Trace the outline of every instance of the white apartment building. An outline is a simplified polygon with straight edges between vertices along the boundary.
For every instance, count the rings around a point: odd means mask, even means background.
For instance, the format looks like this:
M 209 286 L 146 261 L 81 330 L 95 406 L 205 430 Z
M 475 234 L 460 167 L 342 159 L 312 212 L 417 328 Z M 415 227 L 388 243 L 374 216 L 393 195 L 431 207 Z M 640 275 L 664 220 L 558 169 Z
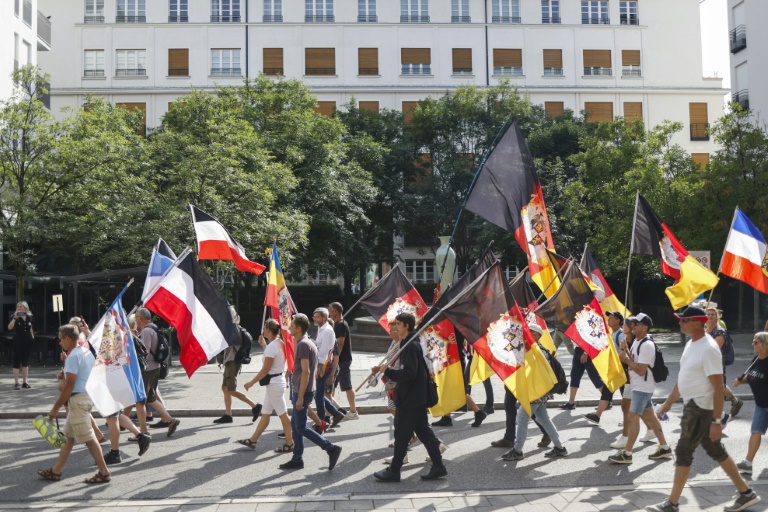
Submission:
M 0 3 L 0 48 L 4 49 L 0 53 L 0 99 L 6 100 L 11 97 L 13 90 L 11 75 L 15 70 L 28 64 L 38 65 L 38 51 L 51 51 L 51 24 L 48 18 L 38 10 L 38 0 L 5 0 Z
M 768 21 L 768 2 L 761 0 L 728 0 L 728 12 L 730 55 L 732 101 L 740 103 L 744 107 L 749 108 L 757 114 L 759 121 L 764 123 L 768 114 L 768 68 L 768 58 L 765 53 L 768 46 L 768 32 L 763 32 L 762 21 Z

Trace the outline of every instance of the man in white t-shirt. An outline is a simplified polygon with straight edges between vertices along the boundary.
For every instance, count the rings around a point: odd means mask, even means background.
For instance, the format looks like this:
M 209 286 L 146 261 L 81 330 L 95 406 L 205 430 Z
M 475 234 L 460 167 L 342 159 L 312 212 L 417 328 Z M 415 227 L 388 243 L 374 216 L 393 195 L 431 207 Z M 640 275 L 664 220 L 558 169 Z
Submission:
M 326 382 L 330 376 L 333 359 L 333 353 L 336 343 L 336 337 L 332 326 L 328 323 L 329 313 L 328 308 L 320 307 L 314 311 L 313 318 L 315 324 L 318 328 L 315 340 L 318 356 L 316 378 L 315 401 L 315 411 L 321 422 L 320 430 L 324 431 L 326 426 L 325 421 L 326 411 L 331 414 L 332 419 L 336 421 L 337 425 L 345 416 L 329 401 L 325 401 L 325 394 Z
M 679 500 L 684 486 L 688 479 L 695 449 L 701 444 L 709 456 L 721 466 L 739 491 L 733 504 L 723 508 L 727 512 L 738 512 L 760 502 L 760 498 L 748 485 L 740 474 L 735 462 L 728 454 L 721 441 L 722 433 L 722 412 L 724 397 L 722 370 L 722 357 L 717 342 L 705 331 L 706 311 L 695 307 L 688 307 L 680 314 L 675 314 L 680 323 L 681 332 L 690 336 L 680 360 L 680 367 L 677 383 L 667 399 L 659 408 L 658 415 L 663 416 L 682 395 L 684 404 L 680 437 L 675 450 L 676 466 L 673 487 L 668 498 L 658 505 L 650 506 L 647 510 L 659 512 L 675 512 L 679 510 Z
M 631 348 L 628 348 L 626 342 L 621 341 L 619 359 L 628 366 L 630 382 L 632 389 L 632 397 L 627 418 L 629 428 L 626 446 L 608 459 L 611 463 L 622 464 L 632 464 L 632 449 L 639 433 L 641 416 L 656 435 L 660 444 L 656 452 L 649 456 L 649 459 L 655 460 L 672 457 L 672 452 L 665 439 L 658 419 L 654 414 L 652 406 L 652 399 L 655 388 L 655 382 L 651 369 L 654 365 L 656 349 L 654 341 L 648 333 L 653 324 L 651 317 L 641 312 L 637 316 L 628 318 L 636 339 Z

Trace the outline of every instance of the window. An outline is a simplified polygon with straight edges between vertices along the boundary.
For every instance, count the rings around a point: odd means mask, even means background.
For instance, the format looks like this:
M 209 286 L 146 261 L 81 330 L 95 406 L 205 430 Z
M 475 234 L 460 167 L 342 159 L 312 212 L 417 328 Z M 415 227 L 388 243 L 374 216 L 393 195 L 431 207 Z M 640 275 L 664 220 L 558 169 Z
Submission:
M 377 22 L 378 18 L 376 12 L 376 0 L 358 0 L 358 22 Z
M 492 23 L 521 23 L 519 3 L 519 0 L 493 0 L 492 5 Z
M 582 19 L 582 24 L 610 24 L 610 20 L 608 12 L 608 0 L 601 0 L 597 1 L 591 0 L 589 1 L 581 1 Z
M 642 76 L 641 71 L 640 50 L 622 50 L 622 76 L 633 76 L 638 77 Z
M 282 0 L 264 0 L 264 7 L 263 22 L 283 22 L 282 7 Z
M 283 52 L 283 48 L 263 48 L 263 74 L 273 76 L 280 75 L 284 75 Z
M 20 6 L 21 0 L 14 0 L 14 13 L 16 17 L 19 17 L 20 11 Z
M 427 23 L 430 21 L 428 4 L 428 0 L 401 0 L 401 16 L 400 21 L 403 23 Z
M 702 171 L 709 164 L 710 160 L 710 153 L 691 153 L 691 157 L 693 161 L 695 169 L 698 171 Z
M 137 131 L 137 135 L 146 136 L 146 103 L 116 103 L 115 106 L 118 107 L 123 108 L 129 111 L 133 111 L 138 110 L 141 114 L 140 126 Z
M 24 61 L 21 63 L 22 67 L 28 65 L 32 63 L 32 47 L 30 43 L 26 41 L 22 40 L 22 50 Z
M 620 3 L 620 23 L 623 25 L 639 25 L 638 8 L 638 2 L 634 0 L 630 1 L 626 1 L 622 0 Z
M 378 48 L 358 48 L 358 75 L 365 76 L 379 76 Z
M 406 270 L 406 275 L 414 284 L 419 283 L 433 283 L 435 279 L 435 273 L 434 260 L 405 260 Z
M 188 0 L 169 0 L 169 22 L 188 22 Z
M 587 115 L 587 123 L 613 122 L 613 102 L 585 102 L 585 111 Z
M 636 120 L 643 120 L 642 102 L 624 102 L 624 117 L 626 122 L 630 123 Z
M 452 0 L 452 6 L 451 23 L 471 23 L 471 18 L 469 14 L 469 0 Z
M 564 112 L 564 102 L 545 102 L 544 106 L 546 114 L 551 118 L 556 118 L 562 116 Z
M 510 76 L 523 76 L 522 57 L 522 49 L 493 49 L 493 75 Z
M 413 112 L 418 105 L 418 101 L 403 101 L 401 110 L 403 114 L 404 124 L 407 125 L 411 125 L 412 123 Z
M 117 0 L 117 11 L 116 22 L 121 23 L 142 23 L 146 22 L 146 11 L 145 0 Z
M 335 63 L 335 48 L 305 48 L 305 75 L 312 76 L 336 76 Z
M 335 22 L 333 0 L 305 0 L 305 22 Z
M 105 54 L 104 50 L 84 50 L 84 77 L 105 77 Z
M 189 49 L 183 48 L 185 49 L 168 49 L 168 76 L 189 76 Z
M 584 70 L 584 76 L 612 76 L 611 50 L 583 50 Z
M 116 50 L 116 68 L 115 77 L 141 76 L 146 76 L 146 50 Z
M 431 75 L 431 49 L 427 48 L 401 48 L 401 75 Z
M 20 41 L 18 33 L 14 33 L 14 71 L 16 71 L 20 68 L 19 61 L 19 45 Z
M 746 21 L 745 6 L 745 2 L 740 2 L 732 8 L 732 12 L 731 21 L 734 28 L 729 32 L 730 46 L 730 51 L 735 54 L 747 47 Z
M 211 76 L 241 76 L 240 57 L 240 49 L 211 49 Z
M 104 10 L 104 0 L 85 0 L 84 23 L 105 23 Z
M 211 22 L 241 22 L 240 11 L 240 0 L 211 0 Z
M 710 138 L 708 131 L 709 127 L 708 118 L 708 108 L 707 103 L 689 103 L 690 133 L 690 141 L 708 141 Z
M 561 49 L 543 49 L 543 56 L 544 76 L 563 76 L 562 51 Z
M 315 113 L 329 117 L 333 117 L 336 109 L 336 101 L 318 101 L 317 106 L 313 107 Z
M 542 24 L 557 24 L 561 23 L 560 13 L 559 8 L 559 0 L 541 0 L 542 14 Z
M 359 101 L 359 110 L 362 110 L 379 113 L 379 101 Z
M 472 75 L 472 50 L 469 48 L 454 48 L 452 51 L 452 75 Z

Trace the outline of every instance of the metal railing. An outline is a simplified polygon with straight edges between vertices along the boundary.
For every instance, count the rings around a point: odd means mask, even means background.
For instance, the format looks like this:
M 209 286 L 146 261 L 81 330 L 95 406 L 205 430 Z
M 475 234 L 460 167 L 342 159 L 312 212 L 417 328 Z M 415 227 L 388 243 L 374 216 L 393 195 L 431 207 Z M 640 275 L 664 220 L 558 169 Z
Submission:
M 358 73 L 359 76 L 377 76 L 379 73 L 379 69 L 377 68 L 359 68 Z
M 232 23 L 241 21 L 241 17 L 238 13 L 238 15 L 210 15 L 210 21 L 215 23 L 224 22 L 228 22 Z
M 276 76 L 277 75 L 282 75 L 284 74 L 284 70 L 282 67 L 278 68 L 277 67 L 269 68 L 265 67 L 263 70 L 263 74 L 268 75 Z
M 327 75 L 325 76 L 331 75 L 331 76 L 336 74 L 335 68 L 305 68 L 305 75 Z
M 748 90 L 744 89 L 732 95 L 732 101 L 740 104 L 743 109 L 749 109 L 749 94 Z
M 169 68 L 168 71 L 168 75 L 171 76 L 189 76 L 189 69 L 188 67 L 186 68 Z
M 431 75 L 431 65 L 423 64 L 419 65 L 401 65 L 401 75 Z
M 115 74 L 116 77 L 141 76 L 146 76 L 146 69 L 116 69 Z
M 745 25 L 740 25 L 730 31 L 729 35 L 730 45 L 730 49 L 731 53 L 736 53 L 742 50 L 747 47 L 746 29 Z
M 472 69 L 453 69 L 452 71 L 452 75 L 472 75 L 473 73 Z
M 358 22 L 365 23 L 374 23 L 378 22 L 378 16 L 376 15 L 358 15 L 357 20 Z
M 492 23 L 500 23 L 521 24 L 521 17 L 501 16 L 492 16 Z
M 37 35 L 39 39 L 49 46 L 51 46 L 51 23 L 49 19 L 42 13 L 39 10 L 37 13 Z
M 335 15 L 305 15 L 305 22 L 310 23 L 326 23 L 335 22 Z
M 237 67 L 238 68 L 211 68 L 211 76 L 238 76 L 242 75 L 241 68 Z
M 87 24 L 96 24 L 105 23 L 105 16 L 101 15 L 97 16 L 84 16 L 84 23 Z
M 709 128 L 709 123 L 691 123 L 690 128 L 690 141 L 710 141 Z
M 430 23 L 430 16 L 423 16 L 419 15 L 415 16 L 407 15 L 400 15 L 400 23 Z
M 169 15 L 168 19 L 169 23 L 180 23 L 178 22 L 185 23 L 189 21 L 189 20 L 188 16 Z
M 637 66 L 636 66 L 623 66 L 622 71 L 622 76 L 642 77 L 641 68 Z
M 544 68 L 544 76 L 563 76 L 564 72 L 563 68 Z
M 561 18 L 559 17 L 542 17 L 542 24 L 560 24 L 561 22 Z
M 612 68 L 594 67 L 584 67 L 584 76 L 612 76 Z
M 278 23 L 283 22 L 283 15 L 279 14 L 281 15 L 263 15 L 263 17 L 262 21 L 265 23 Z
M 146 16 L 121 15 L 116 15 L 116 23 L 146 23 Z
M 85 70 L 84 71 L 84 77 L 104 77 L 105 75 L 105 70 L 103 69 L 87 69 Z
M 471 16 L 452 16 L 451 19 L 451 23 L 471 23 Z
M 523 76 L 523 67 L 493 67 L 493 74 L 496 76 Z
M 24 0 L 23 5 L 23 19 L 24 23 L 31 27 L 32 25 L 32 3 L 28 0 Z
M 582 24 L 602 24 L 609 25 L 610 23 L 610 18 L 608 17 L 582 17 Z
M 625 14 L 621 14 L 620 17 L 620 24 L 623 25 L 639 25 L 639 16 L 635 14 L 631 14 L 629 15 Z

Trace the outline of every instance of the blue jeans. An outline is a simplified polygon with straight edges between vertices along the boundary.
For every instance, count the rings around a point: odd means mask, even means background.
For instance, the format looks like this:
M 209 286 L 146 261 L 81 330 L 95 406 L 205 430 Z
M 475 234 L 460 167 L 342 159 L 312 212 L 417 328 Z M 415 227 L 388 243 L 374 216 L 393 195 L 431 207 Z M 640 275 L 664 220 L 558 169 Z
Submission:
M 333 405 L 331 401 L 325 398 L 325 389 L 328 378 L 328 373 L 325 376 L 316 378 L 316 387 L 314 395 L 315 407 L 317 413 L 321 420 L 325 419 L 326 408 L 332 417 L 341 414 Z
M 644 412 L 644 410 L 652 407 L 652 400 L 653 394 L 652 392 L 648 393 L 647 392 L 637 391 L 633 389 L 632 393 L 632 397 L 630 405 L 629 412 L 640 415 Z
M 303 398 L 303 409 L 297 410 L 296 405 L 299 399 L 297 394 L 292 394 L 291 397 L 293 408 L 291 419 L 291 425 L 293 432 L 294 447 L 292 460 L 301 461 L 304 449 L 304 436 L 317 445 L 326 452 L 331 450 L 334 446 L 331 442 L 307 426 L 307 408 L 311 405 L 314 394 L 308 391 Z
M 548 416 L 547 408 L 546 403 L 530 404 L 532 415 L 535 416 L 537 424 L 539 424 L 550 438 L 556 447 L 562 447 L 558 432 Z M 517 429 L 514 448 L 521 453 L 527 436 L 529 417 L 524 407 L 520 406 L 517 412 Z

